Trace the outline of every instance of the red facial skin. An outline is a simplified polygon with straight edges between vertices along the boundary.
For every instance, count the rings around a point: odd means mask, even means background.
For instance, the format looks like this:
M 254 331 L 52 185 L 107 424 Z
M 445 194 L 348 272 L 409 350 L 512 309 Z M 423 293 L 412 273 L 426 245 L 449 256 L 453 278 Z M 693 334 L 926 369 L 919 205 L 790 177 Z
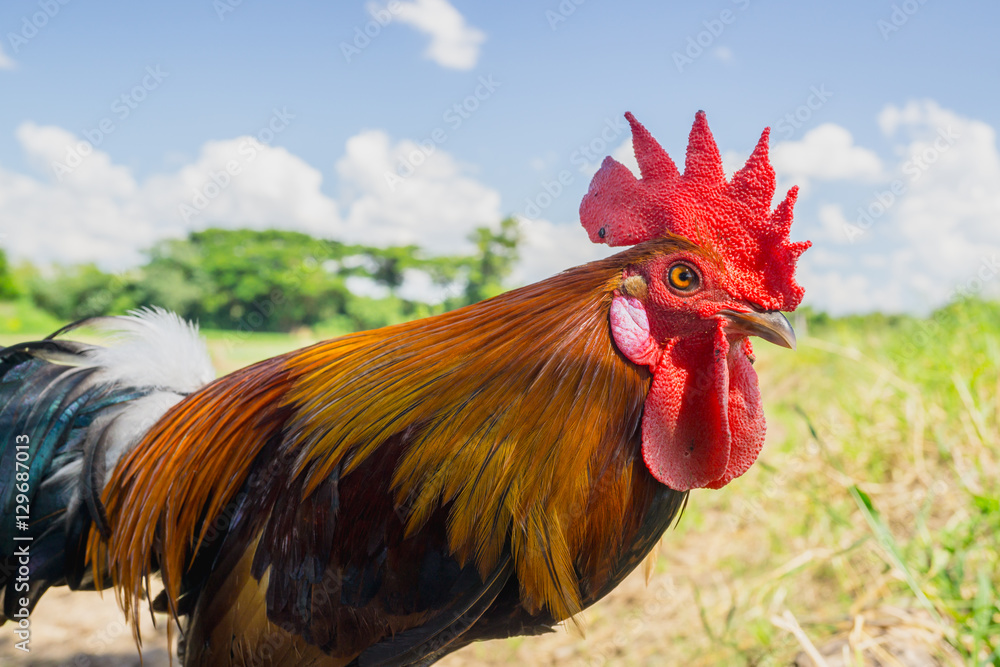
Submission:
M 703 254 L 677 253 L 632 269 L 644 278 L 648 289 L 641 299 L 631 292 L 615 294 L 610 315 L 613 337 L 621 352 L 634 363 L 649 366 L 654 378 L 646 400 L 642 426 L 642 453 L 653 477 L 674 489 L 719 488 L 746 471 L 758 456 L 764 439 L 765 425 L 749 340 L 727 328 L 722 309 L 737 312 L 795 310 L 804 293 L 795 280 L 795 263 L 809 242 L 790 242 L 789 234 L 796 191 L 794 187 L 772 211 L 771 205 L 775 192 L 775 174 L 768 158 L 769 131 L 765 129 L 745 166 L 726 180 L 719 150 L 702 111 L 697 113 L 690 133 L 683 174 L 657 141 L 631 114 L 627 114 L 641 179 L 611 157 L 606 158 L 581 203 L 580 218 L 592 241 L 614 246 L 636 244 L 666 235 L 680 237 L 707 251 Z M 699 288 L 683 291 L 670 287 L 666 271 L 681 260 L 700 275 Z
M 751 364 L 752 350 L 746 336 L 727 335 L 722 310 L 746 312 L 754 309 L 752 305 L 733 296 L 720 285 L 719 269 L 704 258 L 690 253 L 675 253 L 652 261 L 632 271 L 644 279 L 648 291 L 644 299 L 616 293 L 610 315 L 613 337 L 620 351 L 633 362 L 648 366 L 654 377 L 645 405 L 642 427 L 642 454 L 650 473 L 662 483 L 674 489 L 719 488 L 746 472 L 756 459 L 764 442 L 765 424 L 756 375 Z M 667 273 L 680 261 L 698 274 L 697 286 L 687 292 L 671 286 Z

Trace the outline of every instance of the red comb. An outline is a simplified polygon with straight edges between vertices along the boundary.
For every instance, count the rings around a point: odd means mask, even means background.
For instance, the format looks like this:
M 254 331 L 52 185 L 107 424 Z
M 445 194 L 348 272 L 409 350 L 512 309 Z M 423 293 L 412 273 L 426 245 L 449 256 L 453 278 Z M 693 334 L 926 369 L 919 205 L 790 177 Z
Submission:
M 727 183 L 720 154 L 703 112 L 698 111 L 690 134 L 683 176 L 667 153 L 631 113 L 624 114 L 632 128 L 634 152 L 643 177 L 637 180 L 630 170 L 609 156 L 594 177 L 580 207 L 580 218 L 592 241 L 614 246 L 631 245 L 669 234 L 680 236 L 716 252 L 724 261 L 731 292 L 768 310 L 795 310 L 805 291 L 794 281 L 795 261 L 811 244 L 807 242 L 790 243 L 788 239 L 797 189 L 793 187 L 772 213 L 770 206 L 775 190 L 775 173 L 768 159 L 769 128 L 765 129 L 747 162 Z

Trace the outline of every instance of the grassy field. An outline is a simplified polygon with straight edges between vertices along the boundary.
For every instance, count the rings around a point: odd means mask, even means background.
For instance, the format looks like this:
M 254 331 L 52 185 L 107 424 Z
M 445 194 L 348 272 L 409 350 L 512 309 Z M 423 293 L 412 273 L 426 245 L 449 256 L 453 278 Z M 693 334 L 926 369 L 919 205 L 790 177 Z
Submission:
M 813 664 L 807 653 L 827 665 L 1000 665 L 1000 305 L 972 301 L 953 305 L 924 320 L 875 316 L 831 320 L 817 316 L 795 322 L 801 341 L 797 353 L 757 343 L 757 366 L 769 427 L 764 453 L 749 473 L 720 491 L 695 491 L 679 526 L 666 534 L 646 578 L 640 572 L 584 615 L 585 634 L 566 629 L 548 636 L 474 645 L 442 661 L 442 665 L 762 665 Z M 312 334 L 235 336 L 227 332 L 207 332 L 209 347 L 222 372 L 314 341 Z M 0 334 L 0 345 L 31 337 L 24 329 Z M 43 603 L 38 612 L 58 614 L 58 603 Z M 97 653 L 83 644 L 76 650 Z

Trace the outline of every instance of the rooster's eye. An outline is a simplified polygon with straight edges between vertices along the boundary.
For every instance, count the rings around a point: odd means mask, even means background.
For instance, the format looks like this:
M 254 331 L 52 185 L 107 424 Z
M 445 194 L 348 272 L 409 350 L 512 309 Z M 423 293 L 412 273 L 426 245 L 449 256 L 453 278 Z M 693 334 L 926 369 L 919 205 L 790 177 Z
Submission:
M 670 286 L 675 289 L 682 292 L 690 292 L 694 290 L 699 286 L 700 280 L 698 274 L 689 265 L 682 263 L 676 263 L 669 268 L 667 273 Z

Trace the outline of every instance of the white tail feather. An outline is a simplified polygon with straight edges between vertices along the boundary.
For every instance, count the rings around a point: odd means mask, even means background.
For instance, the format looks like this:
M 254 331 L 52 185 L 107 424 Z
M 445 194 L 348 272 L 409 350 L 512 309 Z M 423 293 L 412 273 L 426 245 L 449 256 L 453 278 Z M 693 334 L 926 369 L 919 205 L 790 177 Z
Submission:
M 87 438 L 96 440 L 105 431 L 104 465 L 106 471 L 111 471 L 127 452 L 131 451 L 160 418 L 186 395 L 197 390 L 214 379 L 215 373 L 206 347 L 196 325 L 167 310 L 155 307 L 131 311 L 128 316 L 96 318 L 87 323 L 88 327 L 106 335 L 105 345 L 92 347 L 83 354 L 79 364 L 100 369 L 93 381 L 127 387 L 156 387 L 153 392 L 109 410 L 91 425 Z M 80 463 L 76 462 L 55 475 L 49 483 L 62 483 L 68 478 L 74 478 L 80 473 Z M 74 508 L 81 502 L 79 484 L 72 480 L 73 496 L 69 507 Z
M 92 328 L 109 335 L 108 346 L 93 349 L 87 356 L 87 365 L 102 368 L 102 378 L 106 381 L 132 386 L 153 386 L 183 394 L 193 392 L 214 379 L 215 375 L 204 341 L 200 336 L 196 325 L 167 310 L 155 307 L 131 311 L 128 316 L 101 318 L 93 321 Z

